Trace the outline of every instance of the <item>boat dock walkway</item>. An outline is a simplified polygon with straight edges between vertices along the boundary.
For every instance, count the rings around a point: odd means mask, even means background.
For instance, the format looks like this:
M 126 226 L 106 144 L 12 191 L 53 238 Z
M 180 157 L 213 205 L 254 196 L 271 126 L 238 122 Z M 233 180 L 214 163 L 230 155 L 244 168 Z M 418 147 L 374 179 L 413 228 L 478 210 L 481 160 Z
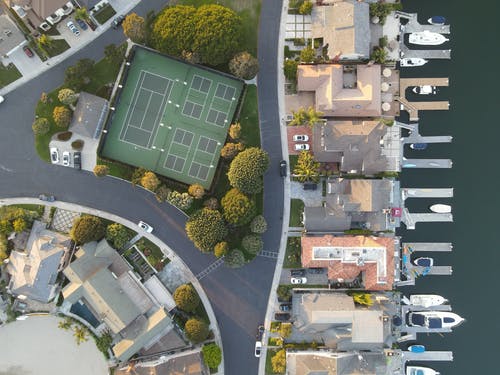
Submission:
M 401 354 L 402 359 L 406 362 L 409 361 L 453 361 L 453 352 L 449 351 L 426 351 L 422 353 L 416 353 L 405 351 L 404 350 Z
M 453 215 L 450 213 L 410 213 L 407 208 L 403 208 L 402 222 L 406 224 L 407 229 L 415 229 L 416 223 L 421 222 L 453 222 Z
M 453 163 L 451 159 L 404 159 L 402 165 L 403 168 L 452 168 Z
M 453 198 L 453 188 L 403 188 L 401 191 L 402 195 L 402 199 L 404 200 L 408 198 Z
M 405 33 L 421 32 L 425 30 L 432 32 L 443 34 L 450 34 L 450 25 L 441 25 L 421 24 L 418 22 L 417 13 L 409 13 L 398 11 L 395 13 L 401 18 L 407 19 L 409 21 L 404 25 L 402 25 L 402 31 Z
M 407 249 L 410 253 L 417 252 L 451 252 L 453 248 L 453 243 L 439 243 L 423 242 L 417 243 L 413 242 L 411 243 L 403 243 L 403 249 Z
M 400 96 L 394 98 L 399 101 L 405 110 L 408 111 L 410 121 L 418 121 L 418 111 L 423 110 L 449 110 L 449 101 L 427 101 L 409 102 L 406 98 L 406 89 L 410 87 L 427 85 L 436 86 L 448 86 L 449 82 L 448 78 L 434 78 L 400 78 Z
M 400 92 L 404 92 L 408 87 L 421 86 L 425 85 L 438 86 L 446 87 L 449 86 L 449 79 L 445 77 L 441 78 L 437 77 L 435 78 L 400 78 Z M 413 102 L 418 104 L 419 102 Z
M 402 42 L 400 45 L 400 58 L 421 58 L 429 60 L 430 59 L 451 59 L 451 49 L 440 50 L 440 49 L 427 50 L 415 49 L 411 49 Z M 401 36 L 402 41 L 404 36 Z
M 403 144 L 418 143 L 451 143 L 453 138 L 452 136 L 422 136 L 419 134 L 413 133 L 403 139 Z

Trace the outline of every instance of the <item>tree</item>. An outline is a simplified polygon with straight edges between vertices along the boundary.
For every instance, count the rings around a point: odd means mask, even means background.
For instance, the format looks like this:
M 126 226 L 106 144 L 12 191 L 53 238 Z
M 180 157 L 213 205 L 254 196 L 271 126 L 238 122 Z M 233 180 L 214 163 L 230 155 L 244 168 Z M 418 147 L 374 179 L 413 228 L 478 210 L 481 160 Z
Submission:
M 109 172 L 109 167 L 106 165 L 99 165 L 99 164 L 95 166 L 93 170 L 94 175 L 98 177 L 102 177 L 106 176 Z
M 366 306 L 372 306 L 373 304 L 372 294 L 368 293 L 356 292 L 352 294 L 353 299 L 355 303 Z
M 241 132 L 242 128 L 240 123 L 233 123 L 235 124 L 231 124 L 229 128 L 229 136 L 235 141 L 239 139 L 241 135 Z
M 231 268 L 238 268 L 242 267 L 245 263 L 245 259 L 244 255 L 241 250 L 237 249 L 234 249 L 226 255 L 224 259 L 224 261 L 225 265 Z
M 227 231 L 222 215 L 219 211 L 204 208 L 194 213 L 186 222 L 186 231 L 187 235 L 197 248 L 204 252 L 208 252 L 212 251 L 215 245 L 226 237 Z
M 384 64 L 386 61 L 387 57 L 387 53 L 385 49 L 377 46 L 378 47 L 375 47 L 370 57 L 370 59 L 375 61 L 376 63 L 380 64 Z
M 38 39 L 38 43 L 43 47 L 49 48 L 51 47 L 53 43 L 53 39 L 47 34 L 42 34 Z
M 226 255 L 228 253 L 229 249 L 229 245 L 227 242 L 223 241 L 218 243 L 214 246 L 214 255 L 219 258 Z
M 11 222 L 10 221 L 6 219 L 2 219 L 1 221 L 0 219 L 0 234 L 4 234 L 5 235 L 9 234 L 13 231 L 13 227 Z
M 78 60 L 76 64 L 67 68 L 65 72 L 64 86 L 71 88 L 76 91 L 80 91 L 86 83 L 90 80 L 90 76 L 95 63 L 92 59 L 85 58 L 85 59 Z
M 108 242 L 111 242 L 112 246 L 116 249 L 122 249 L 127 242 L 132 238 L 132 236 L 127 228 L 121 224 L 117 223 L 113 223 L 108 225 L 106 229 L 106 233 L 105 237 Z
M 277 295 L 279 300 L 282 301 L 286 301 L 290 300 L 291 296 L 291 292 L 289 287 L 285 285 L 279 285 L 277 289 Z
M 316 54 L 314 50 L 311 46 L 306 46 L 300 53 L 300 61 L 306 63 L 311 63 L 314 61 Z
M 242 79 L 247 80 L 254 78 L 257 74 L 259 69 L 258 60 L 249 53 L 245 51 L 237 54 L 230 60 L 229 65 L 229 69 L 232 74 Z
M 163 202 L 168 199 L 168 195 L 169 195 L 171 191 L 168 187 L 164 185 L 160 185 L 157 190 L 156 193 L 156 197 L 159 202 Z
M 243 143 L 234 143 L 228 142 L 222 147 L 221 151 L 221 155 L 224 159 L 228 159 L 230 160 L 234 158 L 239 152 L 243 151 L 245 147 Z
M 280 328 L 280 336 L 283 338 L 287 338 L 292 332 L 292 324 L 290 323 L 281 323 Z
M 186 210 L 190 208 L 193 202 L 193 197 L 189 195 L 189 194 L 185 192 L 181 193 L 177 191 L 172 191 L 168 194 L 167 198 L 167 201 L 171 204 L 182 210 Z
M 152 33 L 151 37 L 153 46 L 160 51 L 171 55 L 180 56 L 183 51 L 193 51 L 196 10 L 193 6 L 178 5 L 176 6 L 167 7 L 157 16 L 152 28 Z
M 87 329 L 83 327 L 78 325 L 76 327 L 75 325 L 73 336 L 75 337 L 77 345 L 79 345 L 83 342 L 89 341 L 88 340 L 88 334 Z
M 60 102 L 66 105 L 72 105 L 77 101 L 78 97 L 78 96 L 73 90 L 66 88 L 64 88 L 58 91 L 58 98 Z
M 205 195 L 205 191 L 202 185 L 196 183 L 191 185 L 190 185 L 188 189 L 188 193 L 194 198 L 196 199 L 200 199 Z
M 221 200 L 221 204 L 225 220 L 229 223 L 238 226 L 244 225 L 250 222 L 250 221 L 255 215 L 255 203 L 244 194 L 235 188 L 231 188 Z
M 122 25 L 124 34 L 134 42 L 137 43 L 142 43 L 145 41 L 146 33 L 145 26 L 145 22 L 144 18 L 140 16 L 135 13 L 131 13 L 127 15 Z
M 125 58 L 126 48 L 126 44 L 123 44 L 119 46 L 117 46 L 114 44 L 110 44 L 105 47 L 104 52 L 105 59 L 109 62 L 113 64 L 118 64 Z
M 236 188 L 245 193 L 252 194 L 258 193 L 262 190 L 263 186 L 262 176 L 269 166 L 269 155 L 263 150 L 255 147 L 251 147 L 243 151 L 236 156 L 231 163 L 229 170 L 227 174 L 231 186 Z
M 161 182 L 156 175 L 156 174 L 150 171 L 146 171 L 148 172 L 145 172 L 141 179 L 141 185 L 145 188 L 153 192 L 157 189 Z
M 293 118 L 288 125 L 291 126 L 298 126 L 307 125 L 312 126 L 316 123 L 320 122 L 323 115 L 323 112 L 316 111 L 314 107 L 311 106 L 306 109 L 302 107 L 296 111 L 292 111 Z
M 175 291 L 173 297 L 176 304 L 179 308 L 187 312 L 194 312 L 200 304 L 200 299 L 196 291 L 192 285 L 188 284 L 183 284 L 178 287 Z
M 217 198 L 213 197 L 211 197 L 204 201 L 203 206 L 209 209 L 216 210 L 218 210 L 219 206 L 219 204 Z
M 86 8 L 84 7 L 82 8 L 78 8 L 75 10 L 75 14 L 74 18 L 78 20 L 79 19 L 85 21 L 91 20 L 90 19 L 90 17 Z
M 259 253 L 263 248 L 263 241 L 260 235 L 258 234 L 250 234 L 243 237 L 241 246 L 249 253 L 253 255 L 255 255 Z
M 221 350 L 217 344 L 213 343 L 205 345 L 204 345 L 202 349 L 203 357 L 204 361 L 210 369 L 217 369 L 220 364 L 222 360 L 222 355 Z
M 286 350 L 284 349 L 280 349 L 271 359 L 272 368 L 274 373 L 284 373 L 286 369 Z
M 17 218 L 12 222 L 13 230 L 17 233 L 19 233 L 25 230 L 27 226 L 27 225 L 26 221 L 22 218 Z
M 250 230 L 254 233 L 261 234 L 266 232 L 267 230 L 267 223 L 263 215 L 257 215 L 252 221 L 250 225 Z
M 185 327 L 185 331 L 187 338 L 194 343 L 198 343 L 204 341 L 208 336 L 209 332 L 209 328 L 207 324 L 203 321 L 199 319 L 195 318 L 191 318 L 186 322 Z
M 317 182 L 319 181 L 319 173 L 320 163 L 315 161 L 313 154 L 308 151 L 301 151 L 293 172 L 300 182 L 312 181 Z
M 56 106 L 53 111 L 53 119 L 57 126 L 61 127 L 62 128 L 67 128 L 69 125 L 71 121 L 72 116 L 72 112 L 67 108 L 63 106 Z
M 36 135 L 43 135 L 47 133 L 50 129 L 50 125 L 48 120 L 45 118 L 38 118 L 33 122 L 32 127 L 33 133 Z
M 58 322 L 58 328 L 62 329 L 63 330 L 69 330 L 72 326 L 72 322 L 70 318 L 66 317 Z
M 185 51 L 184 49 L 181 54 L 181 58 L 186 61 L 192 64 L 200 64 L 201 60 L 200 56 L 198 53 L 190 51 Z
M 0 234 L 0 262 L 2 262 L 9 257 L 8 248 L 8 242 L 5 234 Z
M 313 3 L 308 0 L 306 0 L 300 5 L 299 10 L 299 14 L 304 15 L 310 15 L 312 11 L 313 7 Z
M 70 232 L 70 237 L 78 244 L 83 244 L 88 242 L 95 241 L 99 240 L 104 237 L 105 233 L 105 228 L 100 218 L 95 216 L 87 215 L 83 215 L 75 220 L 72 228 Z
M 132 185 L 140 184 L 142 178 L 147 171 L 147 170 L 141 167 L 137 168 L 136 168 L 132 174 L 131 179 L 131 181 Z
M 297 76 L 298 62 L 294 60 L 288 59 L 284 61 L 284 72 L 285 78 L 291 81 L 297 81 Z
M 239 47 L 242 35 L 242 20 L 234 11 L 229 8 L 215 4 L 201 5 L 197 10 L 194 24 L 195 28 L 195 35 L 193 43 L 193 48 L 184 48 L 190 50 L 197 52 L 200 56 L 202 63 L 215 66 L 225 63 L 233 56 Z

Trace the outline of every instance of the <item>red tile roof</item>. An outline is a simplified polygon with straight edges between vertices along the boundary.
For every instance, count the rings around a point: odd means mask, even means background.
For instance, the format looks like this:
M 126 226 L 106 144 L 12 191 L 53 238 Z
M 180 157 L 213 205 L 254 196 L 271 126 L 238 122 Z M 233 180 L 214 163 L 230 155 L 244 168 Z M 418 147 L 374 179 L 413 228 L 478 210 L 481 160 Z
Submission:
M 331 235 L 323 236 L 305 236 L 301 238 L 302 252 L 302 266 L 307 268 L 314 267 L 328 268 L 328 276 L 329 280 L 336 279 L 352 280 L 362 272 L 364 273 L 363 281 L 366 290 L 392 290 L 394 281 L 394 238 L 366 236 L 347 236 L 335 237 Z M 380 278 L 377 274 L 377 262 L 366 262 L 362 265 L 358 265 L 354 262 L 346 263 L 339 260 L 334 260 L 314 259 L 314 254 L 313 249 L 318 247 L 355 248 L 385 248 L 385 276 Z

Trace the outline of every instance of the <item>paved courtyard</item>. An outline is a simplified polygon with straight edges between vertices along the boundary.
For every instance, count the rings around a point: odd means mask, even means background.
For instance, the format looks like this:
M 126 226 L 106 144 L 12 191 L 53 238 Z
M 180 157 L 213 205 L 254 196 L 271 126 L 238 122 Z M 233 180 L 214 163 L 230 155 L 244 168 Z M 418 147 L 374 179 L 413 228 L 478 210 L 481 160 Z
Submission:
M 58 318 L 51 316 L 30 316 L 27 320 L 14 322 L 6 325 L 0 329 L 0 374 L 5 375 L 90 375 L 108 375 L 108 368 L 104 357 L 96 347 L 92 338 L 78 346 L 71 330 L 66 331 L 58 328 Z M 47 344 L 50 337 L 50 345 Z
M 80 213 L 58 209 L 56 209 L 52 221 L 51 225 L 51 229 L 64 233 L 68 233 L 73 225 L 75 219 L 80 216 Z

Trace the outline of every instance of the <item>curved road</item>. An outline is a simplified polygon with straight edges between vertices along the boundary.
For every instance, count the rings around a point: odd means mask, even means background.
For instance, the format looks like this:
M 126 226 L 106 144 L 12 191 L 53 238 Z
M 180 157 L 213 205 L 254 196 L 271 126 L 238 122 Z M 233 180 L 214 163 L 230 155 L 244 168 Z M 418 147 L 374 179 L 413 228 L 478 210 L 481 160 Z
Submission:
M 34 150 L 31 126 L 35 106 L 42 92 L 49 92 L 61 84 L 65 69 L 81 58 L 91 58 L 95 60 L 102 58 L 104 47 L 109 44 L 122 42 L 124 38 L 122 32 L 110 29 L 89 45 L 55 67 L 6 95 L 6 100 L 0 107 L 0 197 L 32 197 L 44 192 L 53 194 L 60 200 L 104 210 L 136 222 L 143 219 L 155 227 L 155 234 L 175 251 L 196 275 L 214 261 L 214 257 L 201 254 L 186 237 L 184 227 L 186 216 L 167 203 L 159 204 L 151 194 L 122 181 L 109 177 L 98 179 L 90 173 L 50 165 L 40 160 Z M 256 327 L 264 317 L 275 265 L 275 260 L 258 256 L 252 263 L 238 270 L 221 267 L 204 278 L 201 283 L 211 302 L 220 327 L 224 348 L 226 374 L 256 375 L 258 362 L 253 353 Z M 266 38 L 259 38 L 259 52 L 260 72 L 258 80 L 259 106 L 263 148 L 269 152 L 271 159 L 271 167 L 265 178 L 265 215 L 270 228 L 264 237 L 266 251 L 278 251 L 281 234 L 283 203 L 283 184 L 278 172 L 278 165 L 281 155 L 276 76 L 277 50 L 281 1 L 263 0 L 259 33 Z M 133 11 L 144 16 L 151 9 L 159 10 L 166 2 L 155 0 L 149 0 L 141 2 Z

